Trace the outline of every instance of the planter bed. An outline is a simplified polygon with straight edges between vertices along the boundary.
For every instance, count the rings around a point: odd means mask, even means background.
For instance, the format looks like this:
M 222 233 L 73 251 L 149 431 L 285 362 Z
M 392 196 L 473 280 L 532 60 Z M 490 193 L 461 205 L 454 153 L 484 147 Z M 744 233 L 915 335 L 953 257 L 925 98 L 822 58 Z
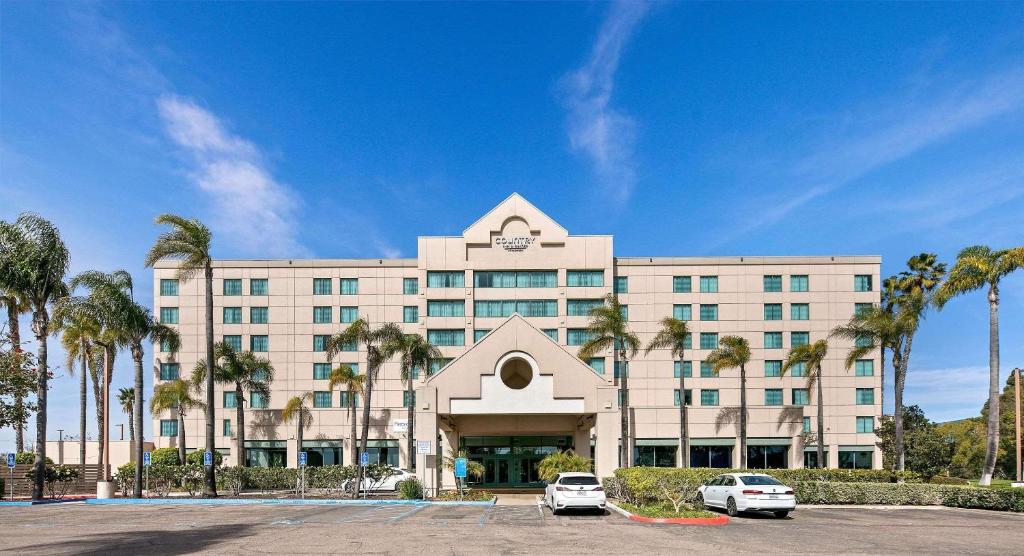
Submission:
M 645 523 L 713 526 L 724 525 L 729 522 L 729 517 L 704 510 L 686 510 L 676 515 L 672 506 L 662 505 L 639 507 L 621 502 L 615 503 L 608 502 L 608 506 L 624 515 L 630 520 Z

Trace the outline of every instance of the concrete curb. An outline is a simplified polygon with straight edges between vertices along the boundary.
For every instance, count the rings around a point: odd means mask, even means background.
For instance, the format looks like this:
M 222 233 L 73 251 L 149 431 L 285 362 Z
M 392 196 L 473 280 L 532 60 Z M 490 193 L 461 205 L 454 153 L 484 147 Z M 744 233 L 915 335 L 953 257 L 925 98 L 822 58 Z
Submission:
M 729 516 L 721 515 L 711 518 L 652 518 L 633 514 L 619 507 L 611 502 L 606 502 L 608 507 L 634 521 L 644 523 L 686 525 L 709 526 L 719 526 L 729 524 Z
M 442 506 L 491 506 L 495 504 L 496 498 L 489 501 L 435 501 L 413 500 L 373 500 L 329 499 L 223 499 L 155 498 L 138 499 L 124 498 L 113 498 L 109 499 L 87 499 L 85 504 L 98 505 L 204 505 L 208 506 L 223 505 L 313 505 L 321 506 L 332 505 L 371 506 L 375 505 Z
M 79 497 L 77 498 L 68 498 L 56 500 L 51 500 L 51 499 L 35 501 L 29 500 L 19 501 L 0 501 L 0 507 L 15 507 L 34 506 L 59 504 L 83 502 L 89 499 Z

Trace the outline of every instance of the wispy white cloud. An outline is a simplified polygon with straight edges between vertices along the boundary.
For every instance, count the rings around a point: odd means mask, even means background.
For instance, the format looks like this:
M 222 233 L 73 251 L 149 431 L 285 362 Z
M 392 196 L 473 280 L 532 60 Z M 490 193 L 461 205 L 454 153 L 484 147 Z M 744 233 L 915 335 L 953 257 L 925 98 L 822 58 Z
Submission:
M 593 165 L 593 170 L 603 189 L 621 199 L 628 198 L 637 180 L 634 157 L 635 119 L 611 105 L 615 76 L 624 46 L 650 7 L 646 2 L 614 2 L 600 30 L 586 64 L 564 76 L 561 81 L 564 102 L 567 109 L 567 130 L 572 150 L 586 154 Z
M 922 407 L 929 418 L 935 421 L 944 421 L 961 419 L 979 415 L 988 395 L 989 371 L 988 366 L 969 366 L 965 367 L 934 369 L 912 369 L 908 374 L 904 403 L 908 405 L 918 405 Z M 1001 385 L 1005 383 L 1005 378 L 1009 373 L 1009 368 L 1005 368 L 1001 373 Z
M 190 99 L 167 94 L 159 97 L 157 105 L 167 136 L 188 154 L 193 165 L 188 176 L 212 201 L 217 217 L 211 221 L 215 230 L 223 233 L 238 250 L 249 255 L 272 257 L 294 257 L 309 254 L 298 242 L 296 212 L 300 203 L 299 197 L 292 189 L 276 180 L 267 167 L 260 149 L 251 142 L 228 131 L 220 118 Z

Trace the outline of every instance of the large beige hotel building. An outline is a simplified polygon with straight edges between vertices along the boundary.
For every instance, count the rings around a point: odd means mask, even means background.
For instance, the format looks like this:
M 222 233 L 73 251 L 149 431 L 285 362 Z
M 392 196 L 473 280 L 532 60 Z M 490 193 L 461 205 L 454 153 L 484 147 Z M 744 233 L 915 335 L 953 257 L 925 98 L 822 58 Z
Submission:
M 608 476 L 619 464 L 620 414 L 618 372 L 628 373 L 630 438 L 636 465 L 675 466 L 681 455 L 694 466 L 731 467 L 739 464 L 736 416 L 740 397 L 738 368 L 715 375 L 703 361 L 724 335 L 745 336 L 753 352 L 747 370 L 749 466 L 759 469 L 815 465 L 815 399 L 800 368 L 780 377 L 781 363 L 791 346 L 821 339 L 861 307 L 879 302 L 879 256 L 615 257 L 612 236 L 574 236 L 519 195 L 513 194 L 456 237 L 419 237 L 417 258 L 333 260 L 219 260 L 214 263 L 214 338 L 269 358 L 276 371 L 269 400 L 255 395 L 245 401 L 245 446 L 237 446 L 233 387 L 216 386 L 217 447 L 231 461 L 250 465 L 295 466 L 297 450 L 307 451 L 310 465 L 350 462 L 352 448 L 348 404 L 347 394 L 327 389 L 331 364 L 346 363 L 365 370 L 366 354 L 360 345 L 329 362 L 323 349 L 324 340 L 361 316 L 374 324 L 392 322 L 437 344 L 445 358 L 415 377 L 415 427 L 407 430 L 405 390 L 397 361 L 384 364 L 373 394 L 368 452 L 371 460 L 416 470 L 429 488 L 435 486 L 438 454 L 461 448 L 484 465 L 483 487 L 538 486 L 536 465 L 547 453 L 570 448 L 593 459 L 598 476 Z M 832 339 L 823 372 L 826 464 L 835 467 L 881 467 L 881 457 L 873 430 L 882 411 L 878 353 L 848 368 L 843 364 L 852 343 Z M 588 310 L 614 291 L 626 307 L 629 325 L 646 345 L 667 315 L 688 320 L 694 333 L 682 369 L 666 349 L 640 355 L 614 370 L 611 353 L 584 362 L 576 354 L 587 339 Z M 154 271 L 154 306 L 162 321 L 179 328 L 183 348 L 174 355 L 155 345 L 154 378 L 157 383 L 186 375 L 205 351 L 203 280 L 177 281 L 174 262 L 165 261 Z M 313 422 L 298 447 L 295 424 L 282 422 L 281 411 L 289 397 L 311 392 Z M 153 415 L 157 447 L 176 446 L 177 423 L 171 414 Z M 204 446 L 203 412 L 194 410 L 185 421 L 187 448 Z M 687 403 L 691 450 L 679 454 L 679 403 Z M 415 434 L 416 454 L 409 460 L 407 434 Z M 686 374 L 686 393 L 678 392 L 680 371 Z

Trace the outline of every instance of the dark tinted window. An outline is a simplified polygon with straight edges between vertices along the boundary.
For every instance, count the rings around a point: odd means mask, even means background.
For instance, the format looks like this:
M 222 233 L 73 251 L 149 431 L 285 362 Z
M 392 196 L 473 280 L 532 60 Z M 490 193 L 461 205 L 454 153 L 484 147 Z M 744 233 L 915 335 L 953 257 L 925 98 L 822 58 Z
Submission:
M 595 486 L 600 484 L 596 478 L 591 476 L 571 476 L 562 478 L 558 483 L 562 485 L 567 485 L 578 486 L 580 485 Z
M 736 484 L 734 478 L 730 476 L 728 476 L 723 479 L 723 486 L 733 486 Z
M 783 485 L 781 483 L 772 477 L 768 476 L 760 476 L 752 475 L 750 476 L 741 476 L 740 478 L 745 485 L 755 486 L 764 485 Z

